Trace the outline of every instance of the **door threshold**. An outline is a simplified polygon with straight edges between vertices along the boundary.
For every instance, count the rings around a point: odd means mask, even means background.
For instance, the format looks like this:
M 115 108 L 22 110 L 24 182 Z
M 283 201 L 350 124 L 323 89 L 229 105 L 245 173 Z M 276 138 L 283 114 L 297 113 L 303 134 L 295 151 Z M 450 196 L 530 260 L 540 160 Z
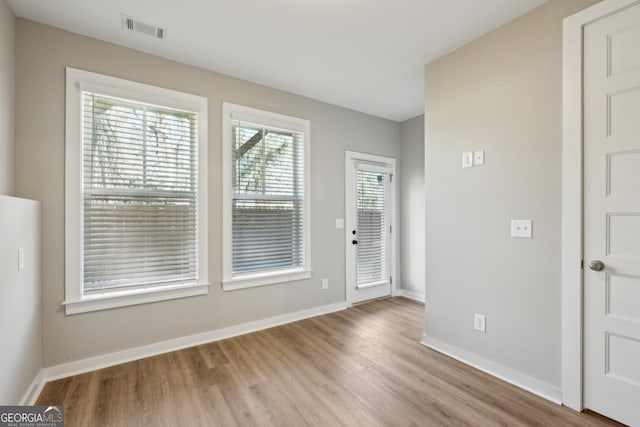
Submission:
M 352 303 L 352 307 L 355 307 L 360 305 L 383 300 L 392 298 L 391 294 L 387 296 L 379 297 Z

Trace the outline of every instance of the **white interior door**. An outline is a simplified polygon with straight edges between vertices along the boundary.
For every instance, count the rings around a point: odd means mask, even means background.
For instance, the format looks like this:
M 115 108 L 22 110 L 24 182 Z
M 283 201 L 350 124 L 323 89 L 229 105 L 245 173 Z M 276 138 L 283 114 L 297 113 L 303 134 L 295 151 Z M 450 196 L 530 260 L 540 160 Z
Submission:
M 346 226 L 347 250 L 347 300 L 351 303 L 392 295 L 393 240 L 392 236 L 393 170 L 391 164 L 376 162 L 353 158 L 347 161 L 347 222 Z
M 584 283 L 585 306 L 584 389 L 584 406 L 632 426 L 640 426 L 640 5 L 636 5 L 587 25 L 584 30 L 584 255 L 585 262 Z

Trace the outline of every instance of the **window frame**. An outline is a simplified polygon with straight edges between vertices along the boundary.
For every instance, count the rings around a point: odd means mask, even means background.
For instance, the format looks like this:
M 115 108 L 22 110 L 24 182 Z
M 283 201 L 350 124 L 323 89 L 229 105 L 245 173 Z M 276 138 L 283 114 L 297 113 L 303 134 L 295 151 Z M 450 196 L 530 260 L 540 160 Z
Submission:
M 208 113 L 207 98 L 109 76 L 67 67 L 66 71 L 65 164 L 65 300 L 62 304 L 67 315 L 207 294 L 209 290 L 208 267 L 208 211 L 207 188 L 207 135 Z M 83 184 L 82 95 L 83 90 L 148 104 L 189 111 L 198 114 L 197 137 L 198 170 L 197 175 L 197 242 L 198 251 L 196 280 L 182 283 L 138 285 L 134 287 L 108 289 L 86 293 L 83 284 Z
M 310 194 L 310 120 L 298 118 L 231 103 L 223 102 L 223 135 L 222 140 L 223 146 L 223 265 L 222 287 L 224 291 L 228 291 L 275 284 L 309 279 L 312 275 L 311 261 Z M 260 271 L 233 275 L 233 255 L 232 208 L 233 204 L 232 155 L 233 140 L 232 135 L 232 120 L 239 120 L 259 125 L 302 133 L 304 137 L 303 155 L 304 181 L 303 225 L 304 229 L 303 247 L 304 253 L 304 265 L 300 268 L 285 269 L 277 271 Z

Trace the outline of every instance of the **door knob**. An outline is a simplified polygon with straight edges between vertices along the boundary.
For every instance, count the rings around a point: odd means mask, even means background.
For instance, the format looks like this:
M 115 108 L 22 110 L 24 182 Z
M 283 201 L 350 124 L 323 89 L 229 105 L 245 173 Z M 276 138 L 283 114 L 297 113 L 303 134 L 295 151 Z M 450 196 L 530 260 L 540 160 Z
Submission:
M 589 268 L 594 271 L 602 271 L 604 268 L 605 267 L 603 262 L 598 260 L 592 260 L 589 264 Z

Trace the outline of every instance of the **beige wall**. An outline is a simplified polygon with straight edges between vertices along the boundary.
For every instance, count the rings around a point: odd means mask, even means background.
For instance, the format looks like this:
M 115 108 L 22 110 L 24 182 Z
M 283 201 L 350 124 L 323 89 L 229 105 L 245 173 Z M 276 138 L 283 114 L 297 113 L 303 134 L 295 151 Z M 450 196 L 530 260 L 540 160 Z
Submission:
M 1 345 L 0 358 L 0 405 L 20 404 L 31 384 L 42 366 L 42 317 L 40 275 L 40 206 L 38 202 L 0 195 L 0 341 Z M 20 248 L 24 249 L 24 269 L 18 270 L 18 252 Z
M 554 0 L 430 65 L 425 67 L 426 165 L 426 293 L 426 335 L 527 375 L 554 387 L 560 387 L 561 162 L 562 18 L 593 4 L 595 0 Z M 533 219 L 533 240 L 510 238 L 510 219 Z M 461 152 L 485 149 L 486 165 L 469 169 L 461 169 Z M 474 312 L 486 315 L 487 333 L 483 334 L 473 330 Z
M 335 218 L 344 218 L 344 151 L 348 149 L 398 158 L 399 127 L 397 123 L 334 106 L 81 36 L 18 18 L 16 31 L 17 73 L 16 175 L 17 193 L 21 196 L 42 201 L 44 365 L 48 366 L 125 349 L 345 300 L 344 230 L 335 230 Z M 64 93 L 66 65 L 208 97 L 209 104 L 209 268 L 212 285 L 209 295 L 65 317 L 60 307 L 64 294 Z M 311 119 L 311 236 L 313 276 L 312 280 L 223 293 L 220 288 L 222 248 L 221 208 L 221 108 L 224 101 Z M 329 278 L 330 290 L 321 291 L 321 278 Z
M 400 123 L 400 159 L 399 163 L 400 191 L 400 256 L 401 288 L 415 297 L 424 297 L 425 281 L 425 220 L 424 179 L 424 116 L 417 117 Z
M 15 18 L 12 12 L 8 7 L 4 0 L 0 0 L 0 195 L 14 195 L 14 142 L 15 80 L 15 63 L 14 48 Z

